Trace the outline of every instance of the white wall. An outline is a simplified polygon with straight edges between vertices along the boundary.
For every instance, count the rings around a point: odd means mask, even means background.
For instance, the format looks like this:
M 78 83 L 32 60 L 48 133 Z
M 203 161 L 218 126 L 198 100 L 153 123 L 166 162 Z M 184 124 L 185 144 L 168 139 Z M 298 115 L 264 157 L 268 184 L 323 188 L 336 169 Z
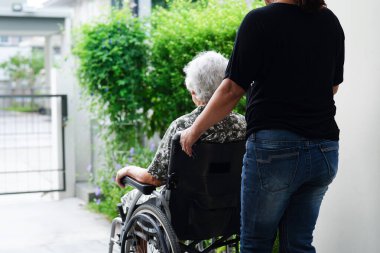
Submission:
M 88 182 L 90 174 L 87 169 L 92 162 L 91 131 L 90 115 L 85 105 L 80 97 L 80 88 L 76 77 L 76 73 L 78 65 L 75 57 L 71 54 L 70 49 L 72 41 L 71 36 L 71 29 L 77 29 L 82 23 L 91 22 L 99 16 L 109 11 L 110 1 L 106 0 L 77 0 L 72 7 L 74 12 L 72 19 L 67 19 L 65 38 L 63 50 L 64 58 L 67 58 L 62 66 L 61 70 L 58 74 L 58 84 L 59 88 L 63 94 L 68 94 L 68 99 L 69 119 L 66 128 L 66 170 L 67 190 L 65 194 L 61 194 L 61 197 L 70 197 L 76 194 L 74 187 L 76 182 Z
M 380 13 L 380 1 L 376 0 L 359 1 L 355 0 L 327 0 L 326 2 L 339 18 L 345 31 L 346 37 L 346 53 L 345 80 L 336 96 L 337 112 L 337 120 L 341 130 L 340 166 L 337 178 L 328 191 L 323 204 L 315 235 L 315 243 L 318 252 L 327 253 L 373 253 L 380 252 L 379 246 L 380 236 L 380 101 Z
M 56 90 L 51 90 L 57 94 L 67 94 L 68 114 L 68 119 L 65 125 L 65 143 L 66 187 L 66 191 L 59 194 L 59 198 L 72 197 L 75 195 L 75 180 L 77 163 L 76 159 L 77 151 L 76 146 L 77 142 L 76 135 L 76 127 L 78 123 L 77 116 L 78 107 L 77 109 L 75 86 L 76 81 L 75 76 L 75 71 L 73 61 L 70 50 L 72 41 L 71 34 L 71 18 L 65 18 L 65 25 L 63 33 L 62 50 L 63 58 L 67 58 L 62 64 L 62 65 L 55 75 L 56 81 Z
M 110 5 L 111 1 L 109 0 L 76 0 L 74 8 L 75 15 L 74 16 L 73 26 L 75 27 L 82 24 L 90 22 L 94 20 L 98 19 L 98 17 L 108 13 L 109 10 L 110 12 Z
M 73 91 L 72 95 L 73 99 L 72 103 L 76 110 L 74 113 L 73 117 L 76 123 L 75 128 L 75 150 L 76 182 L 88 182 L 90 174 L 87 170 L 88 166 L 91 164 L 93 168 L 95 167 L 93 163 L 95 159 L 97 159 L 96 155 L 93 150 L 92 143 L 92 138 L 96 138 L 96 136 L 91 136 L 91 126 L 90 115 L 86 104 L 80 96 L 81 88 L 80 88 L 77 80 L 75 78 L 73 85 Z M 76 0 L 74 8 L 74 13 L 72 26 L 76 29 L 81 25 L 85 23 L 90 23 L 95 20 L 98 22 L 100 18 L 110 11 L 110 0 Z M 73 73 L 74 75 L 78 65 L 77 59 L 73 58 L 74 66 Z M 92 158 L 93 154 L 96 156 Z

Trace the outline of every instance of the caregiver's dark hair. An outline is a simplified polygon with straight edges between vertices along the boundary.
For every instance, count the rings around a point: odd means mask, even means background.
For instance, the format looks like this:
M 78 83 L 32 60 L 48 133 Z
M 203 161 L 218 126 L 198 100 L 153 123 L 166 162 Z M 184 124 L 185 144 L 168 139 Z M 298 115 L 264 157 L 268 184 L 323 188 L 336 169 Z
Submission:
M 324 0 L 298 0 L 298 5 L 302 8 L 307 11 L 317 11 L 324 7 L 326 7 L 326 4 Z

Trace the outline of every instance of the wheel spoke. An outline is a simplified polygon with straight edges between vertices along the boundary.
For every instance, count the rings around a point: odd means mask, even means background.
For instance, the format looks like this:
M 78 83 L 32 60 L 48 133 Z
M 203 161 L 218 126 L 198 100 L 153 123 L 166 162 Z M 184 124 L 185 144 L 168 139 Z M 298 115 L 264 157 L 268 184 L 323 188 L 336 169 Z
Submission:
M 124 248 L 124 252 L 134 252 L 141 253 L 139 252 L 160 253 L 180 253 L 180 248 L 176 236 L 171 226 L 166 217 L 158 207 L 147 204 L 142 205 L 133 213 L 126 229 L 125 243 L 123 244 Z

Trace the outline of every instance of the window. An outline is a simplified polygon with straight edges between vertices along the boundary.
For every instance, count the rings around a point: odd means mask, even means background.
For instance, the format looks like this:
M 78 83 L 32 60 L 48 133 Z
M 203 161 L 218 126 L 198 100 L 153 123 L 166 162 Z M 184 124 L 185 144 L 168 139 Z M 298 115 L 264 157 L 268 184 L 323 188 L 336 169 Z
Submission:
M 9 37 L 7 36 L 0 36 L 0 43 L 5 44 L 9 42 Z
M 122 9 L 123 5 L 123 0 L 111 0 L 111 3 L 112 7 L 119 8 L 117 9 Z

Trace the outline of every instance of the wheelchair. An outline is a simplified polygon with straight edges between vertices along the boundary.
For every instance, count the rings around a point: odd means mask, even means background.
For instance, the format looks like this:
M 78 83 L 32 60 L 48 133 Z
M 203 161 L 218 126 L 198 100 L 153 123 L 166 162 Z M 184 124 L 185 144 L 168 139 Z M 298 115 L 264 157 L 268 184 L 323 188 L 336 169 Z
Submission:
M 167 182 L 160 192 L 155 186 L 140 183 L 129 177 L 124 177 L 123 182 L 136 188 L 139 191 L 126 213 L 120 203 L 118 206 L 119 216 L 113 220 L 112 224 L 109 248 L 109 253 L 113 253 L 114 246 L 118 245 L 121 253 L 136 252 L 150 252 L 177 253 L 181 252 L 200 253 L 216 252 L 215 249 L 222 248 L 217 252 L 239 252 L 240 206 L 240 192 L 242 161 L 245 150 L 245 141 L 240 141 L 220 144 L 215 143 L 199 142 L 193 147 L 193 157 L 189 157 L 182 151 L 179 141 L 181 136 L 177 133 L 172 140 Z M 137 205 L 138 199 L 143 195 L 154 195 L 145 203 Z

